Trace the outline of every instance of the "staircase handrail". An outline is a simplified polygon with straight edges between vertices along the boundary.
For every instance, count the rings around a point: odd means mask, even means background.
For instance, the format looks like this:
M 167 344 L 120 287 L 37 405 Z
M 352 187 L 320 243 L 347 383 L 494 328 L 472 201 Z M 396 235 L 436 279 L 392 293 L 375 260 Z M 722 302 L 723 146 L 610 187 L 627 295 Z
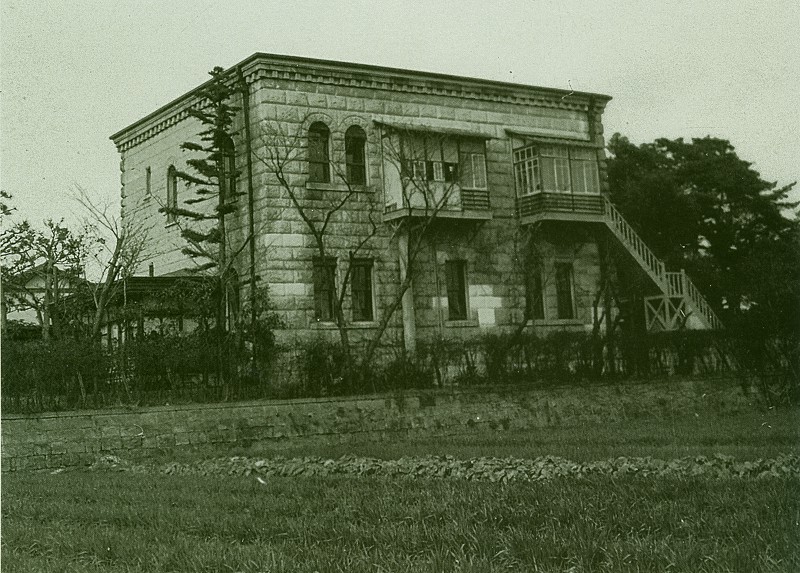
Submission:
M 619 211 L 607 197 L 603 195 L 604 214 L 611 229 L 630 249 L 633 254 L 639 258 L 643 267 L 666 295 L 674 297 L 683 297 L 688 298 L 694 311 L 701 315 L 712 329 L 723 329 L 723 324 L 702 294 L 682 269 L 679 273 L 671 272 L 666 272 L 664 263 L 653 253 Z
M 666 291 L 668 287 L 665 278 L 665 265 L 651 250 L 606 196 L 603 196 L 604 213 L 608 218 L 611 227 L 620 238 L 631 247 L 633 251 L 641 260 L 653 279 Z

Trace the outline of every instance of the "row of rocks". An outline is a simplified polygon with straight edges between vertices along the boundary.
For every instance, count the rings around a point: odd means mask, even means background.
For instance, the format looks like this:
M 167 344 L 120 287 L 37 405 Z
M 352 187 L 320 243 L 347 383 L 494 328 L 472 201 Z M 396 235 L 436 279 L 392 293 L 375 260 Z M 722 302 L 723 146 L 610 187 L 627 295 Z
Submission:
M 681 478 L 699 476 L 718 479 L 735 478 L 755 479 L 760 478 L 800 477 L 800 457 L 794 454 L 782 455 L 772 459 L 759 459 L 751 461 L 737 461 L 733 457 L 719 454 L 709 457 L 701 456 L 664 460 L 647 457 L 620 457 L 603 461 L 577 462 L 554 456 L 547 456 L 530 459 L 484 457 L 469 459 L 457 459 L 451 456 L 405 457 L 399 459 L 387 460 L 349 455 L 334 460 L 317 457 L 289 458 L 277 457 L 266 459 L 242 457 L 226 457 L 183 463 L 172 462 L 164 464 L 130 463 L 115 456 L 102 456 L 89 468 L 96 471 L 127 471 L 184 475 L 252 475 L 264 477 L 335 476 L 371 476 L 417 478 L 447 478 L 497 482 L 545 480 L 560 477 L 585 477 L 593 475 L 622 476 L 638 475 L 648 477 L 668 476 Z

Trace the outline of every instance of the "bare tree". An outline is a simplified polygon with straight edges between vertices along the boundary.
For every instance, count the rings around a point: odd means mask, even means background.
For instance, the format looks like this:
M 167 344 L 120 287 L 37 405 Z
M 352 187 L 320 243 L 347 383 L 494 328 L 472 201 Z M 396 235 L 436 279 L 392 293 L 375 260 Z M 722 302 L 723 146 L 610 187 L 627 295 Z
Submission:
M 335 253 L 329 244 L 329 233 L 333 225 L 342 224 L 348 211 L 354 208 L 359 194 L 359 186 L 355 184 L 346 167 L 342 170 L 341 161 L 332 161 L 324 168 L 333 170 L 333 179 L 337 184 L 320 196 L 309 197 L 305 187 L 305 178 L 298 177 L 296 173 L 305 145 L 305 133 L 300 129 L 292 133 L 278 122 L 262 124 L 261 140 L 264 153 L 254 155 L 276 179 L 281 190 L 286 194 L 292 207 L 305 225 L 314 242 L 317 257 L 324 262 Z M 377 223 L 378 213 L 374 197 L 363 193 L 359 196 L 365 203 L 367 222 L 367 233 L 354 238 L 346 249 L 349 263 L 346 268 L 341 283 L 337 283 L 334 272 L 324 272 L 323 278 L 327 292 L 332 293 L 333 315 L 347 363 L 350 364 L 350 344 L 347 321 L 343 310 L 346 293 L 351 280 L 354 261 L 380 230 Z M 307 118 L 301 125 L 309 124 Z
M 459 184 L 462 174 L 458 172 L 459 157 L 444 157 L 442 149 L 452 137 L 441 133 L 422 132 L 409 128 L 384 125 L 381 129 L 381 149 L 387 188 L 383 191 L 387 196 L 387 209 L 396 211 L 397 216 L 390 221 L 393 238 L 397 243 L 400 269 L 400 281 L 394 298 L 384 313 L 375 334 L 368 344 L 364 354 L 364 364 L 371 361 L 394 314 L 402 307 L 409 309 L 413 308 L 411 287 L 417 270 L 417 259 L 430 241 L 436 241 L 433 225 L 444 209 L 457 207 Z M 406 349 L 412 356 L 415 352 L 415 332 L 409 332 L 406 337 Z
M 147 256 L 146 248 L 149 230 L 132 219 L 121 220 L 109 203 L 99 203 L 93 200 L 82 186 L 75 185 L 74 194 L 75 200 L 83 207 L 85 218 L 84 222 L 86 236 L 94 236 L 93 247 L 87 250 L 87 254 L 93 260 L 92 270 L 98 275 L 92 280 L 87 280 L 84 286 L 89 290 L 94 309 L 89 328 L 91 338 L 99 338 L 103 317 L 110 303 L 118 292 L 123 281 L 133 275 L 137 267 Z
M 275 178 L 313 239 L 317 257 L 322 260 L 335 255 L 336 250 L 330 246 L 329 235 L 333 227 L 350 221 L 350 211 L 360 208 L 367 230 L 352 238 L 351 244 L 344 248 L 349 263 L 342 279 L 338 284 L 333 273 L 325 273 L 326 290 L 333 293 L 333 316 L 346 357 L 350 359 L 350 343 L 343 303 L 351 281 L 354 259 L 372 244 L 381 231 L 378 222 L 382 217 L 386 221 L 389 240 L 397 244 L 400 268 L 400 279 L 391 302 L 382 312 L 380 320 L 358 361 L 360 369 L 370 364 L 395 313 L 407 304 L 418 258 L 426 246 L 426 239 L 433 238 L 432 225 L 443 209 L 455 206 L 459 184 L 457 168 L 458 157 L 443 162 L 441 155 L 434 161 L 433 150 L 441 148 L 448 135 L 423 133 L 408 129 L 383 126 L 381 130 L 381 145 L 384 177 L 390 189 L 384 189 L 388 204 L 378 204 L 374 194 L 362 194 L 348 163 L 335 158 L 322 168 L 332 170 L 333 185 L 321 195 L 306 189 L 307 173 L 299 166 L 309 158 L 303 152 L 308 148 L 305 129 L 311 120 L 305 117 L 300 127 L 292 131 L 279 122 L 264 123 L 261 136 L 263 155 L 256 154 L 257 158 Z M 407 338 L 407 350 L 413 353 L 413 332 Z M 392 217 L 385 216 L 391 210 Z

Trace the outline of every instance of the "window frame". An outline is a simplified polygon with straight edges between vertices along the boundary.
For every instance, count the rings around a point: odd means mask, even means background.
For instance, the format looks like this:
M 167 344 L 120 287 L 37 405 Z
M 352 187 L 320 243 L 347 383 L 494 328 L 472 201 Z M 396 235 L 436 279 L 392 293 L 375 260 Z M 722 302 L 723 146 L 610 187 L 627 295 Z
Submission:
M 358 125 L 352 125 L 346 130 L 344 139 L 345 147 L 345 172 L 350 185 L 361 186 L 366 186 L 368 181 L 367 166 L 367 135 L 364 129 Z M 354 176 L 356 172 L 360 177 Z
M 350 279 L 351 313 L 353 322 L 371 322 L 375 320 L 374 287 L 374 259 L 363 257 L 358 258 L 353 258 L 350 263 Z M 363 271 L 364 285 L 358 283 L 359 273 Z
M 223 141 L 220 150 L 222 154 L 222 162 L 223 172 L 221 176 L 225 182 L 225 203 L 236 201 L 238 197 L 236 186 L 237 188 L 238 173 L 236 167 L 236 148 L 233 139 L 228 135 Z
M 307 134 L 307 153 L 308 181 L 314 183 L 320 183 L 329 184 L 331 180 L 330 155 L 330 144 L 331 132 L 327 125 L 321 121 L 315 121 L 309 126 Z
M 312 259 L 312 276 L 314 307 L 314 314 L 317 322 L 336 322 L 336 301 L 337 259 L 334 257 L 328 257 L 322 258 L 317 256 Z
M 545 304 L 545 294 L 544 283 L 542 279 L 542 269 L 537 267 L 525 273 L 525 309 L 526 315 L 529 320 L 544 320 L 546 317 Z
M 574 264 L 570 261 L 556 261 L 554 264 L 554 269 L 556 288 L 557 312 L 557 318 L 560 320 L 574 320 L 577 316 L 577 308 L 575 296 Z M 564 283 L 565 278 L 569 292 L 567 294 Z
M 177 171 L 174 165 L 170 165 L 167 170 L 166 201 L 166 207 L 169 209 L 175 209 L 178 205 L 178 182 Z M 174 213 L 166 213 L 168 225 L 177 223 L 177 215 Z
M 533 143 L 513 150 L 512 159 L 514 170 L 514 178 L 518 196 L 527 196 L 542 193 L 588 195 L 601 195 L 599 174 L 600 162 L 593 148 L 560 144 L 547 144 Z M 577 173 L 580 167 L 582 188 L 576 191 Z M 552 181 L 552 189 L 546 182 Z M 588 156 L 593 152 L 593 157 Z
M 464 259 L 448 259 L 445 263 L 445 281 L 448 305 L 448 321 L 464 321 L 469 320 L 469 304 L 467 270 L 467 261 Z

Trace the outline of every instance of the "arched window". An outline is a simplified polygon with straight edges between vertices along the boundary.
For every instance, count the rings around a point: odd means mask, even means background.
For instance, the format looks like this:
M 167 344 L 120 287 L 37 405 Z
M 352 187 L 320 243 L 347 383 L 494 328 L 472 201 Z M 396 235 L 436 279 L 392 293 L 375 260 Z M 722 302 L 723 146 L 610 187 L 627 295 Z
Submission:
M 237 176 L 235 156 L 236 155 L 234 142 L 230 136 L 224 135 L 223 139 L 220 146 L 223 156 L 223 172 L 222 176 L 225 184 L 225 202 L 233 201 L 237 198 L 236 186 Z
M 329 140 L 330 132 L 327 126 L 321 122 L 315 122 L 309 127 L 308 136 L 308 153 L 309 181 L 313 182 L 326 183 L 330 183 L 329 154 Z
M 173 209 L 177 208 L 178 202 L 178 180 L 175 167 L 171 165 L 167 171 L 167 190 L 166 205 L 167 209 Z M 167 223 L 173 223 L 176 221 L 176 214 L 171 211 L 167 211 Z
M 346 171 L 348 180 L 351 185 L 366 185 L 366 155 L 365 151 L 366 143 L 366 135 L 364 131 L 361 127 L 354 125 L 346 130 L 345 137 Z

